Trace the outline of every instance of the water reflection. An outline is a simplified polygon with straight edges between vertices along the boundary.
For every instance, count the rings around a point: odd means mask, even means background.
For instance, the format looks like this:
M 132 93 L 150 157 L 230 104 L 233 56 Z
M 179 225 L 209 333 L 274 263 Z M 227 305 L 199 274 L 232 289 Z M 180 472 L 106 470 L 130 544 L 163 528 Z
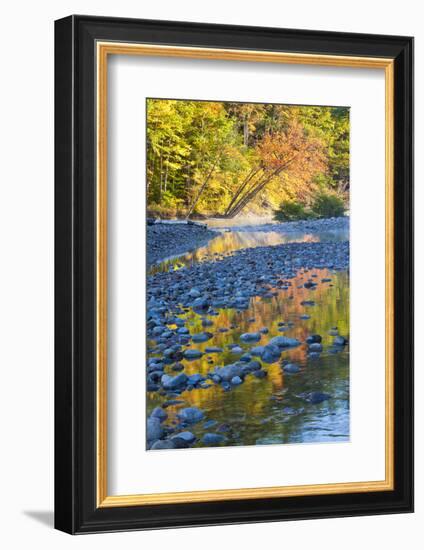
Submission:
M 305 242 L 346 241 L 348 237 L 345 231 L 332 231 L 309 234 L 299 232 L 283 233 L 275 231 L 228 231 L 219 234 L 204 246 L 177 257 L 170 258 L 152 266 L 148 272 L 150 274 L 166 271 L 192 265 L 197 262 L 209 260 L 217 260 L 238 250 L 246 248 L 252 248 L 262 246 L 272 246 L 292 242 Z
M 167 408 L 169 416 L 166 422 L 172 425 L 176 420 L 176 413 L 181 406 L 197 406 L 205 412 L 206 420 L 215 420 L 227 438 L 226 445 L 250 445 L 257 444 L 344 441 L 349 439 L 349 356 L 347 347 L 336 353 L 331 348 L 333 337 L 327 333 L 335 326 L 341 335 L 349 336 L 349 277 L 347 272 L 334 272 L 327 270 L 312 270 L 306 273 L 300 272 L 287 290 L 280 290 L 272 299 L 253 298 L 249 309 L 244 311 L 220 310 L 218 315 L 208 317 L 214 324 L 206 330 L 215 334 L 207 343 L 190 345 L 203 351 L 208 346 L 223 347 L 223 353 L 205 355 L 198 361 L 183 361 L 185 374 L 208 373 L 213 367 L 232 363 L 238 359 L 227 346 L 236 342 L 247 352 L 251 346 L 240 342 L 239 335 L 266 327 L 270 330 L 260 341 L 261 346 L 274 336 L 282 334 L 304 341 L 309 334 L 318 333 L 323 337 L 324 352 L 317 358 L 308 357 L 306 344 L 284 352 L 282 358 L 298 364 L 301 368 L 299 374 L 285 375 L 279 363 L 264 366 L 268 373 L 266 379 L 258 379 L 251 375 L 247 376 L 243 384 L 225 393 L 221 386 L 212 385 L 208 388 L 182 392 L 180 397 L 184 404 Z M 216 249 L 211 248 L 214 242 L 193 254 L 192 262 L 215 253 L 223 255 L 223 244 L 231 241 L 230 246 L 243 242 L 241 248 L 249 245 L 251 234 L 229 234 L 220 235 L 220 241 L 215 242 Z M 318 405 L 313 405 L 305 401 L 300 394 L 311 391 L 320 391 L 331 394 L 332 398 Z M 202 317 L 190 310 L 186 316 L 191 333 L 203 332 Z M 167 399 L 156 392 L 148 393 L 147 405 L 148 413 Z M 276 233 L 262 235 L 268 243 L 279 244 L 286 236 Z M 301 285 L 313 275 L 319 284 L 314 290 L 307 290 Z M 205 431 L 215 431 L 215 428 L 205 429 L 201 423 L 193 426 L 192 431 L 200 438 Z M 304 300 L 314 300 L 315 306 L 301 305 Z M 219 332 L 219 328 L 227 328 L 229 332 Z M 306 313 L 309 319 L 300 319 Z M 167 372 L 174 374 L 171 369 L 167 366 Z M 329 278 L 330 282 L 319 282 Z M 255 246 L 263 246 L 263 242 Z

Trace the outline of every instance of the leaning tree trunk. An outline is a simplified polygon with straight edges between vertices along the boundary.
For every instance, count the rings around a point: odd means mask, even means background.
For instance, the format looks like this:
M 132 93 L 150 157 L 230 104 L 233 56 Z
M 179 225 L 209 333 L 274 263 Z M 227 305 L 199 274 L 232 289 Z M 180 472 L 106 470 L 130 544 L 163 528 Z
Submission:
M 224 217 L 229 218 L 233 218 L 243 210 L 258 194 L 261 191 L 277 176 L 278 176 L 284 168 L 280 168 L 275 170 L 269 175 L 255 182 L 233 205 L 229 210 L 228 208 Z
M 186 219 L 189 219 L 190 216 L 194 210 L 210 179 L 221 157 L 221 155 L 219 155 L 216 159 L 203 183 L 200 188 L 197 194 L 190 207 L 186 216 Z

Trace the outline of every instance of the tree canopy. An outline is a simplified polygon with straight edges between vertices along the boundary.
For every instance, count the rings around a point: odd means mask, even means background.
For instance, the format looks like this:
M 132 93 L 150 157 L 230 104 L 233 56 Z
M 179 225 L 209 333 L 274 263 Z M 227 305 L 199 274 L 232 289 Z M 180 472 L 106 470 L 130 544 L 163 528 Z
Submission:
M 337 194 L 347 203 L 349 187 L 349 112 L 348 108 L 202 101 L 147 99 L 147 198 L 148 210 L 155 215 L 184 217 L 214 215 L 232 217 L 243 212 L 266 213 L 285 200 L 294 200 L 309 204 L 318 192 L 327 191 Z

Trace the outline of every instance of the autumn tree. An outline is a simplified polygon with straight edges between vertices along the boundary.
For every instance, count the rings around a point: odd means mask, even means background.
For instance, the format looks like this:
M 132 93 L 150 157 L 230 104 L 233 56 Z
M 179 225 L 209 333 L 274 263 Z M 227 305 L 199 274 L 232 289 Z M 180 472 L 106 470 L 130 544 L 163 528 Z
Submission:
M 285 172 L 298 179 L 303 180 L 310 178 L 318 172 L 324 172 L 326 168 L 326 160 L 323 145 L 319 139 L 308 137 L 298 120 L 292 120 L 286 131 L 272 132 L 267 133 L 256 147 L 256 162 L 237 188 L 225 212 L 225 217 L 233 217 L 240 213 L 246 205 L 254 199 L 269 183 L 283 172 Z
M 186 217 L 201 215 L 216 215 L 235 216 L 245 209 L 263 212 L 271 210 L 283 200 L 292 199 L 308 205 L 318 192 L 333 191 L 348 199 L 349 179 L 349 109 L 340 107 L 300 106 L 269 104 L 257 104 L 208 101 L 147 99 L 147 130 L 146 174 L 147 202 L 149 210 L 160 215 Z

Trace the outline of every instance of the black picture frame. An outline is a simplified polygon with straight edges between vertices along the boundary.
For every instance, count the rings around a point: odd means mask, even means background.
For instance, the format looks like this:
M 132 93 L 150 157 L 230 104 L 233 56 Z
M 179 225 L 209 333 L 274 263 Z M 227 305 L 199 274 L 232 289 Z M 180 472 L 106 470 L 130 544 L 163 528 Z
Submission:
M 145 529 L 396 513 L 413 511 L 413 39 L 409 37 L 360 34 L 127 19 L 73 15 L 55 22 L 55 399 L 55 528 L 72 534 Z M 394 99 L 394 273 L 395 283 L 394 306 L 396 336 L 394 346 L 394 490 L 373 492 L 175 504 L 98 508 L 96 502 L 96 170 L 95 45 L 98 40 L 209 47 L 326 54 L 338 56 L 383 57 L 395 59 Z

